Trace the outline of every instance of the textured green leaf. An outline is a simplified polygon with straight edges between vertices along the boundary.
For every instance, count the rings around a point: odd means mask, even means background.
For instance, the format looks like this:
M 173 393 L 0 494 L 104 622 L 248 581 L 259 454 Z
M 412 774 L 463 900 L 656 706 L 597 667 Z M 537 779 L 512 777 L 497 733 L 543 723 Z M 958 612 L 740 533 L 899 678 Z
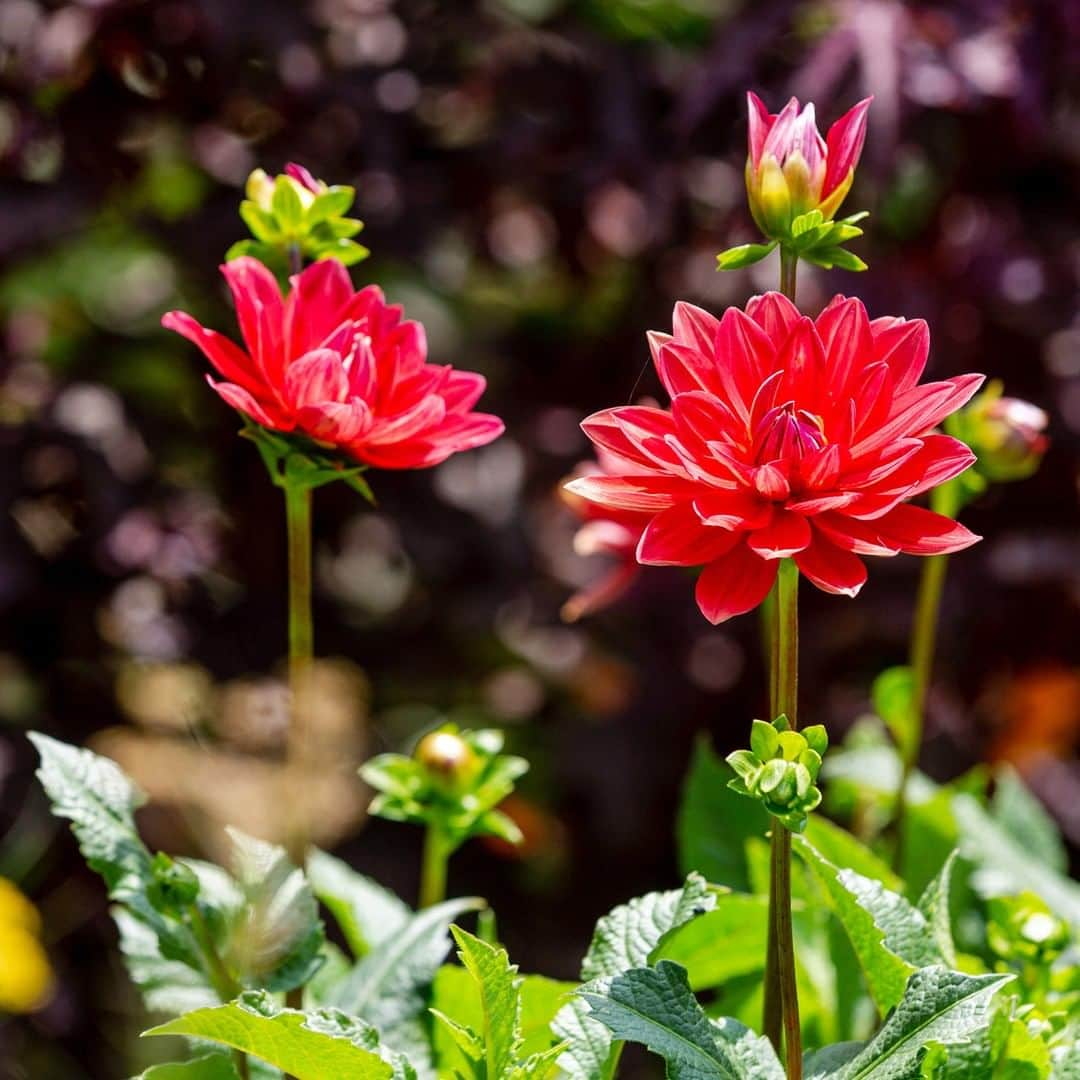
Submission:
M 1019 845 L 1043 864 L 1060 873 L 1068 873 L 1068 855 L 1058 827 L 1036 796 L 1030 791 L 1015 770 L 1004 766 L 995 772 L 995 788 L 991 806 L 991 813 L 994 819 Z
M 458 947 L 458 957 L 479 988 L 483 1015 L 483 1024 L 480 1032 L 484 1047 L 487 1080 L 500 1080 L 508 1075 L 517 1058 L 520 1045 L 519 1025 L 520 1011 L 520 992 L 516 966 L 511 964 L 506 949 L 482 941 L 454 925 L 451 932 Z
M 837 866 L 841 866 L 879 882 L 892 891 L 899 892 L 903 887 L 903 881 L 888 865 L 868 847 L 846 830 L 821 815 L 815 815 L 810 819 L 804 836 L 822 856 Z
M 375 947 L 392 938 L 405 927 L 412 915 L 411 909 L 393 893 L 371 879 L 356 872 L 342 861 L 322 851 L 314 850 L 308 857 L 307 872 L 314 893 L 333 915 L 353 955 L 359 959 Z
M 243 916 L 230 940 L 225 962 L 239 972 L 247 985 L 272 991 L 286 991 L 306 983 L 320 966 L 319 954 L 324 940 L 324 933 L 315 898 L 303 872 L 292 864 L 283 848 L 229 829 L 228 833 L 233 844 L 233 869 L 245 899 Z
M 691 873 L 682 889 L 648 894 L 616 908 L 598 921 L 591 944 L 582 966 L 582 978 L 586 980 L 615 975 L 634 967 L 643 966 L 653 960 L 670 933 L 712 909 L 717 897 L 699 874 Z M 578 1001 L 571 1001 L 560 1010 L 552 1024 L 553 1031 L 570 1044 L 559 1062 L 561 1069 L 577 1080 L 611 1076 L 620 1051 L 613 1046 L 607 1031 L 587 1014 Z
M 674 961 L 687 969 L 690 983 L 694 990 L 720 987 L 732 978 L 763 970 L 766 950 L 768 902 L 766 897 L 731 893 L 716 896 L 714 909 L 685 923 L 669 935 L 657 951 L 657 957 Z
M 842 1042 L 805 1054 L 803 1065 L 803 1080 L 833 1080 L 841 1068 L 846 1065 L 861 1052 L 865 1044 L 861 1042 Z
M 919 967 L 940 962 L 940 957 L 931 938 L 926 918 L 903 897 L 885 888 L 881 883 L 849 870 L 837 868 L 802 837 L 793 836 L 793 845 L 820 883 L 836 915 L 848 935 L 879 1011 L 884 1014 L 900 1000 L 909 977 Z
M 465 912 L 483 907 L 485 902 L 477 898 L 463 898 L 445 902 L 414 914 L 396 935 L 383 941 L 360 960 L 343 981 L 328 992 L 329 1003 L 375 1025 L 387 1046 L 409 1055 L 417 1069 L 426 1074 L 433 1066 L 423 1026 L 426 1016 L 428 990 L 451 945 L 449 927 L 453 920 Z
M 1063 1047 L 1056 1051 L 1053 1056 L 1051 1075 L 1051 1080 L 1080 1080 L 1080 1039 L 1073 1039 L 1072 1044 Z
M 950 902 L 952 879 L 958 853 L 954 851 L 949 857 L 940 872 L 929 884 L 918 902 L 918 909 L 926 920 L 938 951 L 948 967 L 953 968 L 957 966 L 956 952 L 952 932 L 951 911 Z
M 617 907 L 598 921 L 590 946 L 582 965 L 582 980 L 589 980 L 645 965 L 668 933 L 694 918 L 711 910 L 716 904 L 716 897 L 700 874 L 691 873 L 682 889 L 647 894 Z
M 680 866 L 684 874 L 697 870 L 710 882 L 741 891 L 751 891 L 746 855 L 746 843 L 749 838 L 763 836 L 769 829 L 770 815 L 758 804 L 727 788 L 735 773 L 713 752 L 706 738 L 697 742 L 682 795 L 677 824 L 677 836 Z
M 734 1027 L 725 1028 L 726 1036 L 710 1022 L 691 992 L 685 969 L 669 961 L 660 961 L 655 968 L 638 968 L 582 990 L 582 995 L 590 1006 L 593 1018 L 608 1027 L 616 1039 L 640 1043 L 663 1058 L 667 1065 L 667 1075 L 674 1080 L 783 1080 L 784 1073 L 766 1039 L 736 1034 Z
M 240 1080 L 240 1075 L 237 1071 L 230 1055 L 223 1053 L 211 1053 L 183 1062 L 155 1065 L 141 1073 L 137 1080 Z
M 965 1041 L 989 1023 L 988 1009 L 991 996 L 1012 977 L 1005 975 L 965 975 L 936 965 L 918 970 L 911 978 L 903 997 L 875 1037 L 850 1061 L 834 1072 L 832 1080 L 920 1080 L 922 1059 L 927 1045 L 936 1042 L 947 1045 Z
M 1020 843 L 970 795 L 958 795 L 953 800 L 953 808 L 960 830 L 960 853 L 977 867 L 972 879 L 978 892 L 985 897 L 1008 895 L 1027 889 L 1037 893 L 1060 917 L 1080 926 L 1080 886 L 1045 864 Z
M 297 1080 L 327 1080 L 332 1077 L 347 1077 L 351 1080 L 390 1080 L 396 1070 L 378 1053 L 378 1037 L 370 1026 L 337 1010 L 326 1009 L 305 1013 L 290 1009 L 279 1009 L 267 994 L 249 991 L 234 1003 L 196 1011 L 149 1030 L 146 1035 L 184 1035 L 217 1043 L 251 1054 L 284 1071 Z
M 720 253 L 717 257 L 718 269 L 723 271 L 739 269 L 757 263 L 769 255 L 776 246 L 776 241 L 760 244 L 748 243 L 732 247 Z

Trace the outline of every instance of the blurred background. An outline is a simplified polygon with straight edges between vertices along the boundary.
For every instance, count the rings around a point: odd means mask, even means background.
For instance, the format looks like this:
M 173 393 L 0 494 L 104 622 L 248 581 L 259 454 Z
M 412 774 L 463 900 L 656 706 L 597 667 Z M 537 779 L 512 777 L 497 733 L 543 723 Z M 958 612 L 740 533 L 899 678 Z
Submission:
M 113 1080 L 137 1070 L 142 1015 L 120 961 L 102 887 L 47 809 L 23 732 L 29 726 L 115 756 L 153 797 L 140 819 L 151 847 L 214 856 L 224 821 L 272 836 L 284 720 L 285 548 L 280 499 L 232 412 L 206 388 L 198 352 L 157 325 L 163 310 L 184 306 L 209 325 L 235 332 L 216 264 L 243 231 L 236 210 L 247 173 L 297 160 L 330 182 L 355 184 L 371 258 L 353 270 L 357 283 L 375 281 L 426 325 L 433 359 L 484 372 L 491 386 L 481 406 L 506 418 L 507 436 L 429 472 L 372 474 L 376 511 L 340 484 L 316 493 L 317 642 L 325 771 L 313 794 L 319 842 L 414 900 L 419 832 L 366 817 L 355 764 L 381 749 L 401 749 L 440 717 L 508 728 L 510 746 L 534 764 L 509 809 L 527 835 L 520 852 L 472 844 L 452 864 L 451 890 L 490 896 L 512 956 L 526 969 L 573 978 L 595 919 L 618 900 L 676 880 L 672 833 L 679 788 L 696 736 L 707 732 L 721 752 L 740 744 L 764 701 L 756 619 L 710 628 L 680 570 L 646 570 L 615 607 L 571 625 L 559 618 L 566 599 L 613 568 L 571 549 L 577 520 L 556 495 L 558 481 L 590 454 L 577 422 L 591 410 L 658 393 L 644 331 L 668 328 L 677 297 L 720 310 L 776 283 L 775 263 L 718 275 L 715 252 L 754 237 L 743 195 L 746 88 L 777 109 L 791 93 L 816 101 L 823 129 L 862 96 L 875 94 L 866 153 L 846 210 L 870 209 L 867 237 L 851 245 L 872 267 L 864 275 L 802 271 L 799 302 L 815 311 L 837 290 L 858 291 L 874 315 L 923 316 L 933 328 L 932 375 L 982 370 L 1052 413 L 1052 448 L 1038 476 L 985 496 L 965 516 L 986 542 L 952 561 L 924 768 L 944 780 L 980 761 L 1015 763 L 1077 845 L 1080 841 L 1080 540 L 1076 478 L 1080 438 L 1080 219 L 1080 6 L 1023 0 L 909 4 L 880 0 L 259 0 L 0 0 L 0 442 L 0 871 L 35 901 L 56 986 L 49 1006 L 29 1017 L 0 1020 L 0 1075 Z M 872 561 L 870 582 L 855 601 L 804 590 L 803 717 L 841 732 L 866 711 L 872 676 L 904 658 L 918 564 L 905 557 Z

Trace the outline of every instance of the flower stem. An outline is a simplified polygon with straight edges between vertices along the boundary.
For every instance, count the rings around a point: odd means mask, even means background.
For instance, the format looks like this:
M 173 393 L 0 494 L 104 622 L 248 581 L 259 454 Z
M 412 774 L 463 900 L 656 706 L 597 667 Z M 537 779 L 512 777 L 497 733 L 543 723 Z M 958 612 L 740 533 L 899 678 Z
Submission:
M 782 246 L 780 250 L 780 292 L 794 303 L 796 294 L 796 286 L 798 255 Z
M 207 977 L 222 1004 L 226 1004 L 238 997 L 242 990 L 240 984 L 231 976 L 218 953 L 208 926 L 195 902 L 188 907 L 189 925 L 204 959 Z M 241 1080 L 249 1080 L 249 1068 L 246 1054 L 239 1050 L 232 1050 L 232 1056 L 234 1065 Z
M 912 631 L 909 659 L 913 680 L 911 711 L 912 728 L 906 747 L 902 748 L 901 776 L 893 816 L 896 840 L 893 854 L 894 868 L 899 871 L 903 864 L 908 791 L 922 741 L 925 718 L 925 708 L 932 672 L 940 612 L 948 563 L 948 555 L 927 556 L 923 561 Z M 961 486 L 954 479 L 931 491 L 931 509 L 953 519 L 960 510 Z
M 292 796 L 294 814 L 287 846 L 295 865 L 303 867 L 306 861 L 308 842 L 307 812 L 304 803 L 304 775 L 310 734 L 308 720 L 313 647 L 311 596 L 311 487 L 286 478 L 283 486 L 285 495 L 288 547 L 288 603 L 289 683 L 291 703 L 290 724 L 287 739 L 287 761 L 297 789 Z
M 421 876 L 419 895 L 419 907 L 423 909 L 442 902 L 446 898 L 447 868 L 450 852 L 443 831 L 435 825 L 428 825 L 426 830 L 422 857 Z

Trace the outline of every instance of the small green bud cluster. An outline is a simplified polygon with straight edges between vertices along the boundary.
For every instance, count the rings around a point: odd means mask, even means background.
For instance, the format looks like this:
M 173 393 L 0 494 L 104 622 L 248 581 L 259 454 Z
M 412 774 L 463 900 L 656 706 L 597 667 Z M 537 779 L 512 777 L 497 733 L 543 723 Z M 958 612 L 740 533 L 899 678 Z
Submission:
M 151 864 L 152 878 L 147 888 L 147 898 L 154 909 L 162 914 L 180 916 L 194 903 L 200 892 L 200 883 L 193 871 L 182 863 L 176 861 L 165 853 L 159 852 L 154 857 Z
M 1026 891 L 1016 895 L 994 898 L 988 903 L 987 942 L 992 952 L 1003 961 L 1034 964 L 1048 968 L 1069 946 L 1072 938 L 1069 924 L 1055 914 L 1041 898 L 1032 892 Z
M 355 264 L 368 256 L 369 250 L 351 239 L 364 227 L 360 220 L 345 216 L 355 200 L 355 188 L 343 185 L 331 186 L 315 178 L 301 166 L 290 164 L 285 173 L 272 178 L 259 168 L 249 176 L 246 187 L 247 198 L 241 203 L 240 214 L 254 239 L 241 240 L 232 246 L 226 256 L 227 261 L 243 255 L 253 256 L 279 272 L 296 271 L 301 260 L 332 258 L 346 265 Z
M 762 803 L 766 810 L 793 831 L 801 832 L 805 829 L 809 813 L 819 805 L 823 796 L 816 783 L 828 742 L 826 730 L 822 725 L 809 726 L 800 732 L 792 730 L 786 716 L 781 715 L 772 724 L 754 719 L 751 734 L 751 749 L 732 752 L 726 759 L 737 775 L 729 784 L 732 789 Z
M 502 754 L 504 735 L 498 730 L 460 730 L 455 724 L 446 724 L 421 738 L 412 756 L 383 753 L 362 766 L 361 777 L 377 792 L 368 812 L 389 819 L 436 827 L 445 837 L 451 849 L 474 835 L 493 835 L 518 844 L 522 836 L 513 821 L 495 807 L 513 790 L 515 780 L 526 772 L 529 766 L 523 758 Z

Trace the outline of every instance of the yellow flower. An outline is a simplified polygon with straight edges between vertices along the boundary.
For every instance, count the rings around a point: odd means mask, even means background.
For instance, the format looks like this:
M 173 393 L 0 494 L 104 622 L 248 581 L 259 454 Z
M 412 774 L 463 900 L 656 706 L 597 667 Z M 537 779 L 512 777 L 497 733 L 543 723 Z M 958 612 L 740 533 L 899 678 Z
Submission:
M 23 1013 L 35 1011 L 49 1002 L 54 989 L 54 977 L 45 950 L 40 941 L 41 919 L 34 905 L 7 879 L 0 877 L 0 1012 Z

